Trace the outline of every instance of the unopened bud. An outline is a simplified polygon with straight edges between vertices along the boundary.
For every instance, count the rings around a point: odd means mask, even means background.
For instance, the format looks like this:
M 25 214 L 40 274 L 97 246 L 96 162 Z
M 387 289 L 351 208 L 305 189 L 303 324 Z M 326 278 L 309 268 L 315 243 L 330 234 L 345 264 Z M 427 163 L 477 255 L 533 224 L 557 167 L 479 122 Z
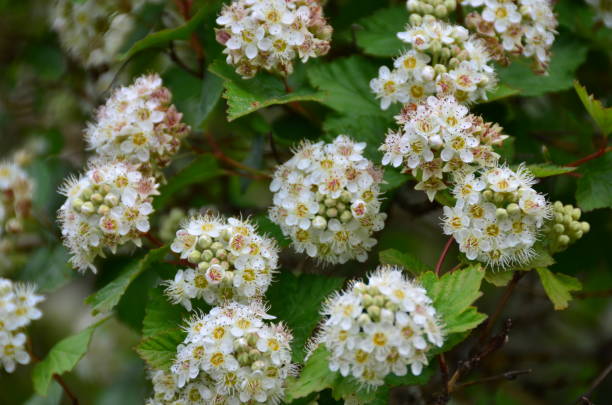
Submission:
M 199 262 L 201 257 L 201 253 L 197 250 L 193 250 L 188 256 L 188 260 L 190 263 L 194 263 L 194 264 Z
M 435 15 L 440 18 L 443 18 L 447 16 L 448 12 L 445 6 L 443 5 L 439 5 L 435 7 Z
M 95 209 L 93 204 L 89 201 L 86 202 L 81 205 L 81 212 L 83 212 L 85 214 L 90 214 L 94 213 Z
M 334 207 L 336 204 L 336 200 L 335 200 L 331 198 L 326 198 L 328 199 L 325 199 L 324 203 L 326 207 Z
M 411 14 L 409 18 L 409 21 L 411 25 L 417 26 L 422 24 L 423 20 L 420 14 Z
M 565 245 L 569 244 L 570 240 L 569 236 L 565 235 L 560 235 L 558 238 L 558 243 L 561 245 Z
M 198 239 L 198 247 L 200 247 L 202 249 L 206 249 L 211 246 L 212 242 L 212 240 L 210 236 L 206 235 L 201 235 Z
M 105 195 L 104 200 L 105 204 L 109 205 L 111 207 L 115 206 L 119 203 L 119 199 L 115 194 L 109 193 Z
M 340 217 L 341 222 L 344 223 L 348 222 L 352 219 L 352 215 L 350 211 L 343 211 Z
M 90 197 L 91 201 L 92 201 L 96 203 L 101 203 L 103 200 L 104 199 L 102 195 L 98 193 L 94 193 L 93 195 L 92 193 L 91 199 Z
M 572 211 L 571 215 L 574 220 L 579 220 L 581 216 L 581 210 L 578 208 L 574 208 Z
M 588 233 L 590 230 L 590 224 L 588 222 L 584 221 L 582 222 L 581 223 L 581 229 L 583 232 L 584 233 Z
M 520 206 L 519 205 L 515 203 L 510 203 L 506 208 L 508 214 L 513 215 L 517 214 L 521 212 Z
M 318 215 L 313 219 L 312 224 L 313 228 L 318 229 L 325 229 L 326 225 L 327 227 L 327 222 L 325 218 L 319 215 Z
M 497 208 L 496 213 L 496 217 L 498 220 L 502 220 L 507 218 L 508 217 L 508 213 L 506 209 L 502 208 Z
M 213 259 L 214 255 L 214 253 L 209 249 L 205 250 L 200 254 L 202 255 L 201 258 L 202 259 L 206 261 L 210 261 Z
M 565 228 L 563 224 L 558 223 L 553 226 L 553 230 L 557 233 L 562 234 L 565 230 Z
M 435 73 L 434 69 L 430 66 L 425 66 L 422 70 L 422 75 L 423 79 L 428 80 L 428 81 L 433 79 L 435 77 Z
M 328 208 L 326 211 L 326 215 L 331 218 L 337 217 L 338 213 L 337 209 L 333 208 Z
M 98 207 L 97 213 L 101 215 L 105 215 L 109 213 L 110 212 L 110 208 L 107 206 L 103 204 Z

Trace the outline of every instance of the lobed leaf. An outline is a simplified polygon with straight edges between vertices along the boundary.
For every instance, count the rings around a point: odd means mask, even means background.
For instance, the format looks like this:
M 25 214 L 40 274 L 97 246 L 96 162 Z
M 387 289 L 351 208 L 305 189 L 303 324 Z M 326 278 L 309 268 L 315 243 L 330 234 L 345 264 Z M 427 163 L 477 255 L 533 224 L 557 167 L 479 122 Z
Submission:
M 355 34 L 357 44 L 366 54 L 383 57 L 392 57 L 399 56 L 401 50 L 408 46 L 397 37 L 397 33 L 404 30 L 409 18 L 409 14 L 405 6 L 402 5 L 393 7 L 381 9 L 369 16 L 360 20 Z
M 150 290 L 148 301 L 145 308 L 145 315 L 143 320 L 142 333 L 143 340 L 147 338 L 168 330 L 170 326 L 180 325 L 189 313 L 180 305 L 174 305 L 169 302 L 167 297 L 165 296 L 161 287 Z
M 560 273 L 553 273 L 546 268 L 535 268 L 538 274 L 547 295 L 553 304 L 555 310 L 562 310 L 567 308 L 569 302 L 572 298 L 571 291 L 579 291 L 583 288 L 581 282 L 576 278 Z
M 174 327 L 154 334 L 142 340 L 136 347 L 136 351 L 145 362 L 152 368 L 165 370 L 169 369 L 176 355 L 177 346 L 183 342 L 186 335 L 184 330 Z
M 300 87 L 288 92 L 280 78 L 265 72 L 259 72 L 254 78 L 246 80 L 242 78 L 234 72 L 234 68 L 226 63 L 225 60 L 217 59 L 209 67 L 210 71 L 224 80 L 224 86 L 225 90 L 222 96 L 227 100 L 228 108 L 228 121 L 232 121 L 238 118 L 258 110 L 272 105 L 285 104 L 300 101 L 322 101 L 321 94 L 309 87 Z
M 576 200 L 580 208 L 584 211 L 590 211 L 595 209 L 612 207 L 612 153 L 606 153 L 605 155 L 586 163 L 579 168 L 583 176 L 578 179 L 576 193 Z
M 103 313 L 111 311 L 117 304 L 132 282 L 141 274 L 147 270 L 157 262 L 161 261 L 169 251 L 169 247 L 165 246 L 160 248 L 152 250 L 141 259 L 128 265 L 117 278 L 89 297 L 85 301 L 87 304 L 92 306 L 92 314 Z
M 387 249 L 379 252 L 379 260 L 381 264 L 400 266 L 414 275 L 418 275 L 431 269 L 431 267 L 426 265 L 415 256 L 410 253 L 405 252 L 401 252 L 395 249 Z
M 601 101 L 597 100 L 593 96 L 588 94 L 586 88 L 580 84 L 576 79 L 574 85 L 575 90 L 586 109 L 589 114 L 596 123 L 604 136 L 607 137 L 612 131 L 612 107 L 604 107 Z
M 32 379 L 35 392 L 42 396 L 46 396 L 53 375 L 56 374 L 60 375 L 73 369 L 87 351 L 92 336 L 96 328 L 109 318 L 106 318 L 99 321 L 78 333 L 63 339 L 52 348 L 44 359 L 35 365 L 32 374 Z
M 559 175 L 575 171 L 577 169 L 574 167 L 568 167 L 545 163 L 538 164 L 533 164 L 526 166 L 536 178 L 541 178 Z

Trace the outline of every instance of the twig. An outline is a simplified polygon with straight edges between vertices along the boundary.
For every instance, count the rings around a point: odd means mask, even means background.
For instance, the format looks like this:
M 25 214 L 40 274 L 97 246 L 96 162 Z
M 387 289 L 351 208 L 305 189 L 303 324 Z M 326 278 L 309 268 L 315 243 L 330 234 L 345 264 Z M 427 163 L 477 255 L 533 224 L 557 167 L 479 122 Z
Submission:
M 600 373 L 592 383 L 587 391 L 580 396 L 573 404 L 585 403 L 588 404 L 590 403 L 589 397 L 593 392 L 606 378 L 612 371 L 612 362 L 610 362 L 606 368 Z
M 491 316 L 487 322 L 483 331 L 480 336 L 479 341 L 482 344 L 487 340 L 496 321 L 501 314 L 508 301 L 512 294 L 516 286 L 521 279 L 526 273 L 522 271 L 515 271 L 512 279 L 507 286 L 505 291 L 494 312 Z
M 449 372 L 444 353 L 441 353 L 438 358 L 438 361 L 440 368 L 442 380 L 443 390 L 443 396 L 447 401 L 449 395 L 448 388 L 449 376 Z
M 272 132 L 268 132 L 268 134 L 270 145 L 275 161 L 280 165 L 282 162 L 278 153 L 278 150 L 277 150 L 275 141 Z
M 573 294 L 574 298 L 580 299 L 584 299 L 600 297 L 605 297 L 612 296 L 612 289 L 606 289 L 608 290 L 588 291 L 583 291 L 577 292 Z
M 606 147 L 604 144 L 599 150 L 580 159 L 571 163 L 565 165 L 563 166 L 570 167 L 577 167 L 589 161 L 597 158 L 602 156 L 606 153 L 612 150 L 612 147 Z
M 174 44 L 171 40 L 168 50 L 168 54 L 171 60 L 177 64 L 181 68 L 190 74 L 200 79 L 204 78 L 203 77 L 203 73 L 195 70 L 188 66 L 185 62 L 181 60 L 176 51 L 174 47 Z
M 158 247 L 162 247 L 164 244 L 163 242 L 158 239 L 153 235 L 149 232 L 145 232 L 147 233 L 141 233 L 142 237 L 143 236 L 156 246 Z
M 454 389 L 455 392 L 466 387 L 470 386 L 489 382 L 499 380 L 513 380 L 522 375 L 531 373 L 532 371 L 530 368 L 525 370 L 518 370 L 510 371 L 500 374 L 483 378 L 478 380 L 471 381 L 464 383 L 456 385 Z
M 225 155 L 216 142 L 214 138 L 211 133 L 207 132 L 206 131 L 205 135 L 208 142 L 211 147 L 213 155 L 218 159 L 233 167 L 243 170 L 258 176 L 265 178 L 271 178 L 272 176 L 268 173 L 252 168 L 237 161 Z
M 438 277 L 440 273 L 440 271 L 446 256 L 455 237 L 451 236 L 446 243 L 440 256 L 437 262 L 435 269 L 435 273 Z

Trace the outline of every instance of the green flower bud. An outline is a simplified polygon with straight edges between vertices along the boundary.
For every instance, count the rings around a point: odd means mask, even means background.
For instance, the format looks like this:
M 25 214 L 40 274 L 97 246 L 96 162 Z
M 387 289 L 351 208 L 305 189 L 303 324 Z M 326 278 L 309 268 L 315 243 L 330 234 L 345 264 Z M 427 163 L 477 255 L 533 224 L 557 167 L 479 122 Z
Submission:
M 368 294 L 363 294 L 361 298 L 361 302 L 364 307 L 369 307 L 367 306 L 373 305 L 374 301 L 372 296 Z
M 313 228 L 318 229 L 325 229 L 327 225 L 327 220 L 323 217 L 319 215 L 318 215 L 313 219 L 312 224 Z
M 197 250 L 193 250 L 188 256 L 188 258 L 187 258 L 190 263 L 194 263 L 194 264 L 199 262 L 201 257 L 201 253 Z
M 343 214 L 340 215 L 340 219 L 342 223 L 346 223 L 350 221 L 352 219 L 352 215 L 350 211 L 347 210 L 341 213 Z
M 508 214 L 513 215 L 518 214 L 522 211 L 521 210 L 518 204 L 514 203 L 510 203 L 506 208 Z
M 421 15 L 417 14 L 411 14 L 409 18 L 409 21 L 411 25 L 421 25 L 423 21 Z M 415 9 L 414 11 L 418 12 L 415 7 Z
M 329 208 L 326 210 L 326 214 L 329 218 L 333 218 L 337 216 L 338 214 L 338 213 L 337 209 L 333 208 Z
M 265 364 L 263 361 L 259 360 L 255 361 L 251 364 L 251 369 L 254 371 L 262 370 L 265 366 Z
M 581 216 L 581 210 L 578 208 L 574 208 L 572 211 L 571 215 L 574 220 L 579 220 Z
M 340 202 L 338 202 L 336 206 L 337 210 L 340 212 L 344 211 L 346 209 L 346 205 L 344 203 Z
M 502 208 L 497 208 L 496 213 L 496 217 L 498 220 L 502 220 L 507 218 L 508 217 L 508 213 L 506 209 Z
M 210 263 L 206 261 L 200 261 L 198 264 L 198 271 L 203 272 L 203 273 L 207 271 L 210 266 Z
M 326 207 L 324 204 L 319 204 L 318 214 L 320 215 L 324 215 L 327 208 Z
M 206 249 L 211 246 L 212 242 L 212 238 L 210 236 L 206 235 L 201 235 L 198 239 L 198 247 L 202 249 Z
M 448 12 L 445 6 L 443 5 L 440 5 L 436 6 L 434 11 L 436 16 L 440 18 L 443 18 L 447 16 Z
M 562 234 L 564 231 L 565 233 L 565 228 L 563 224 L 558 223 L 553 226 L 553 230 L 557 233 Z
M 582 230 L 578 230 L 573 234 L 575 235 L 573 235 L 575 239 L 579 239 L 582 238 L 583 234 Z
M 430 15 L 434 13 L 434 8 L 432 5 L 428 4 L 424 4 L 422 7 L 422 13 Z
M 77 212 L 80 211 L 81 208 L 84 202 L 79 198 L 77 198 L 73 200 L 73 207 Z
M 248 353 L 242 352 L 244 353 L 240 353 L 237 358 L 238 362 L 243 366 L 247 365 L 249 362 L 249 357 Z
M 215 252 L 220 249 L 223 249 L 224 247 L 222 243 L 218 242 L 215 242 L 211 244 L 210 249 L 214 252 Z
M 565 235 L 560 235 L 558 238 L 558 243 L 563 246 L 564 246 L 569 244 L 570 240 L 569 236 Z
M 561 201 L 555 201 L 553 205 L 553 209 L 556 211 L 561 211 L 563 209 L 563 205 Z
M 227 257 L 227 251 L 224 249 L 219 249 L 215 252 L 215 256 L 221 260 L 225 260 Z
M 92 193 L 91 199 L 90 197 L 91 201 L 92 201 L 99 204 L 100 203 L 103 201 L 104 197 L 99 193 L 94 193 L 93 195 Z
M 328 207 L 334 207 L 336 204 L 336 200 L 331 198 L 326 198 L 324 202 L 325 206 Z
M 381 308 L 375 305 L 370 305 L 372 306 L 367 307 L 367 312 L 370 317 L 374 320 L 378 320 L 380 318 Z
M 206 261 L 210 261 L 213 259 L 214 255 L 213 251 L 209 249 L 202 251 L 202 255 L 201 259 Z
M 493 194 L 492 190 L 488 189 L 487 189 L 483 191 L 482 196 L 485 200 L 490 201 L 493 197 L 494 194 Z
M 97 213 L 101 215 L 105 215 L 109 213 L 110 212 L 110 208 L 108 206 L 104 205 L 100 205 L 98 208 Z
M 84 202 L 81 207 L 81 212 L 87 215 L 91 214 L 95 212 L 95 208 L 93 204 L 90 201 Z
M 573 220 L 570 224 L 569 229 L 574 232 L 580 230 L 581 228 L 581 226 L 580 222 L 574 221 Z
M 372 322 L 371 318 L 366 314 L 362 314 L 358 317 L 357 321 L 359 325 L 363 326 Z
M 456 0 L 445 0 L 444 4 L 448 11 L 451 12 L 455 10 L 457 5 Z
M 105 204 L 111 207 L 112 207 L 116 206 L 119 202 L 119 198 L 114 194 L 109 193 L 105 195 L 104 200 Z
M 376 306 L 380 307 L 384 306 L 385 299 L 384 298 L 382 295 L 377 295 L 373 297 L 374 303 Z
M 582 222 L 581 223 L 581 229 L 583 232 L 584 233 L 588 233 L 590 230 L 590 224 L 588 222 L 584 221 Z

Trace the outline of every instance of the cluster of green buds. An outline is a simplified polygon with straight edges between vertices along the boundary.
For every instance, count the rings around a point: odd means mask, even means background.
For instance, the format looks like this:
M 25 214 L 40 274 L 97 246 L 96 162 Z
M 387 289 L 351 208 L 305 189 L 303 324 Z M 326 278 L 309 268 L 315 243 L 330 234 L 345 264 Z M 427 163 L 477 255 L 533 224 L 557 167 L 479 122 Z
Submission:
M 361 326 L 371 323 L 372 321 L 377 322 L 381 322 L 381 310 L 386 309 L 392 312 L 397 312 L 400 308 L 398 304 L 390 300 L 389 297 L 381 292 L 377 286 L 369 286 L 362 282 L 359 282 L 355 284 L 353 291 L 357 297 L 359 297 L 364 312 L 358 317 L 357 322 Z
M 420 25 L 422 21 L 421 16 L 430 15 L 443 19 L 448 17 L 457 7 L 457 0 L 408 0 L 406 7 L 411 14 L 410 17 L 410 23 L 414 25 Z
M 104 216 L 108 214 L 112 208 L 118 205 L 120 201 L 120 199 L 118 195 L 112 192 L 111 186 L 107 184 L 93 184 L 83 189 L 82 189 L 77 198 L 73 199 L 72 206 L 74 210 L 87 216 L 96 214 Z
M 316 195 L 316 199 L 319 205 L 318 213 L 313 220 L 312 224 L 313 228 L 322 230 L 327 228 L 328 222 L 332 219 L 336 219 L 343 223 L 348 223 L 353 218 L 353 214 L 351 211 L 351 193 L 347 191 L 343 191 L 339 198 L 334 199 L 317 192 Z
M 543 240 L 547 245 L 551 253 L 555 253 L 563 251 L 571 244 L 575 242 L 590 230 L 590 224 L 585 221 L 579 221 L 581 216 L 581 210 L 569 204 L 565 205 L 560 201 L 556 201 L 553 205 L 553 215 L 551 219 L 545 223 L 542 230 L 544 235 Z

